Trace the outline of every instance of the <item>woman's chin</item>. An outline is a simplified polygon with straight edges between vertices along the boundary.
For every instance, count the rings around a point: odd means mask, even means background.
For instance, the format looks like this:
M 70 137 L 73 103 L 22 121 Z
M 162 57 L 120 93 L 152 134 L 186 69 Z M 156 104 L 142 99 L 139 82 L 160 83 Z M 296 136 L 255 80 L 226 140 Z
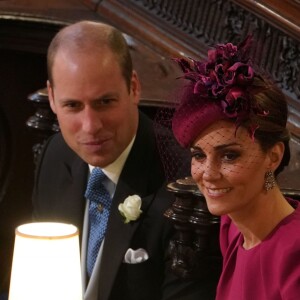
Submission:
M 227 213 L 222 206 L 221 208 L 220 205 L 216 205 L 208 203 L 207 202 L 207 206 L 209 211 L 212 215 L 219 216 L 225 215 Z

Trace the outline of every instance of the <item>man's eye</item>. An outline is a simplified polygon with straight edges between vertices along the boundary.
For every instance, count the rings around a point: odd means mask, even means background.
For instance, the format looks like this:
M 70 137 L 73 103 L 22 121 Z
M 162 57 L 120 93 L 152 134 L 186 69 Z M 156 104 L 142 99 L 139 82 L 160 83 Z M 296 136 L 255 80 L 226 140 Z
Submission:
M 105 99 L 100 99 L 102 100 L 98 103 L 101 105 L 108 105 L 113 103 L 114 101 L 115 103 L 115 99 L 111 98 L 103 98 Z
M 70 109 L 75 108 L 79 108 L 80 106 L 80 104 L 75 102 L 69 102 L 67 103 L 66 104 L 65 102 L 64 107 L 68 108 L 72 108 Z
M 99 100 L 98 100 L 93 103 L 93 107 L 96 108 L 104 108 L 102 107 L 110 106 L 114 101 L 114 99 L 110 98 L 104 98 Z

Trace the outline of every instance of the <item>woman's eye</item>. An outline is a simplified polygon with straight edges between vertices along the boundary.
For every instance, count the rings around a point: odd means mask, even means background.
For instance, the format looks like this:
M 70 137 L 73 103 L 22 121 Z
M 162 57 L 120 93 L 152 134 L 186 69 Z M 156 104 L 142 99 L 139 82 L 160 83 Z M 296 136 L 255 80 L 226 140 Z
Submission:
M 240 155 L 239 153 L 233 152 L 227 152 L 223 154 L 223 160 L 231 162 L 231 161 L 235 161 Z
M 196 160 L 199 161 L 203 160 L 203 158 L 204 160 L 206 156 L 203 152 L 199 151 L 192 151 L 191 153 L 191 157 Z

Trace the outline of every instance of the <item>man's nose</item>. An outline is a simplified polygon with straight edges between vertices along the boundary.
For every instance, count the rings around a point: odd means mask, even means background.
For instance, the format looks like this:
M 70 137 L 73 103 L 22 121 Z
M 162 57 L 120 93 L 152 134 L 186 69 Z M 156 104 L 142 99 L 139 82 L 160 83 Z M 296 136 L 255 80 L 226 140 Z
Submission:
M 87 109 L 86 107 L 82 115 L 82 130 L 88 133 L 92 133 L 98 130 L 103 127 L 101 115 L 97 111 L 93 109 L 88 107 Z

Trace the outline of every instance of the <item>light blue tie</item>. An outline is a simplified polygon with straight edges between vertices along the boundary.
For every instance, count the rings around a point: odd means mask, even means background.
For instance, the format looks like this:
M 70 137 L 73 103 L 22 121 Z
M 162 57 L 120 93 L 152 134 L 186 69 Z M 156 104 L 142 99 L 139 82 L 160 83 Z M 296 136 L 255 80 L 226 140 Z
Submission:
M 95 167 L 92 172 L 90 176 L 85 194 L 85 197 L 90 201 L 89 208 L 89 234 L 87 254 L 87 272 L 89 276 L 91 276 L 101 243 L 104 237 L 107 225 L 108 218 L 110 213 L 111 201 L 110 195 L 102 183 L 106 176 L 100 168 Z

